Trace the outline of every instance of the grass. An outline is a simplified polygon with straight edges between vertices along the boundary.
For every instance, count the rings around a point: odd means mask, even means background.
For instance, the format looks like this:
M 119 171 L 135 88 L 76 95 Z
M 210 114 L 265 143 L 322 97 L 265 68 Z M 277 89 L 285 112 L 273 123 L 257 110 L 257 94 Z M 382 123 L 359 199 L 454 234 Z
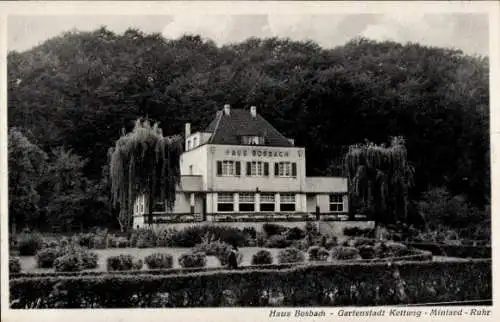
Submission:
M 106 271 L 106 260 L 108 257 L 123 254 L 131 255 L 135 258 L 144 260 L 145 257 L 155 252 L 168 253 L 173 256 L 174 264 L 173 262 L 174 268 L 179 268 L 178 259 L 182 254 L 191 250 L 190 248 L 179 248 L 160 247 L 156 248 L 119 248 L 97 249 L 91 250 L 97 253 L 99 257 L 98 262 L 98 267 L 93 270 L 100 271 Z M 37 267 L 37 264 L 34 256 L 20 256 L 22 272 L 49 272 L 54 270 L 52 269 L 42 269 Z M 243 255 L 243 259 L 242 266 L 248 266 L 251 262 L 252 256 L 260 250 L 265 249 L 266 248 L 254 247 L 243 247 L 238 249 Z M 207 267 L 219 267 L 220 265 L 218 259 L 213 256 L 207 256 Z M 280 250 L 278 249 L 268 249 L 276 260 L 277 255 Z M 147 269 L 147 265 L 143 265 L 143 269 Z

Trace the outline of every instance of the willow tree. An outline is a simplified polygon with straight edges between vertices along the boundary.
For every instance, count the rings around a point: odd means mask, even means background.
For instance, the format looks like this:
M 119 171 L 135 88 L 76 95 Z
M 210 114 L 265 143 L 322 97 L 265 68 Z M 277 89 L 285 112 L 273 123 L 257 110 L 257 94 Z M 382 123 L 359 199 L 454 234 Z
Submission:
M 405 142 L 402 137 L 393 137 L 389 146 L 379 145 L 369 142 L 350 146 L 344 158 L 344 164 L 348 180 L 350 198 L 367 211 L 372 216 L 376 225 L 393 223 L 400 221 L 406 222 L 408 217 L 408 191 L 413 185 L 414 169 L 408 162 Z
M 122 230 L 127 230 L 131 227 L 133 207 L 138 196 L 145 195 L 148 201 L 148 223 L 152 225 L 152 214 L 155 199 L 165 201 L 168 209 L 172 209 L 175 201 L 175 189 L 180 180 L 179 158 L 182 151 L 182 140 L 181 136 L 164 137 L 157 123 L 153 125 L 147 120 L 138 119 L 132 132 L 123 134 L 117 141 L 114 148 L 110 149 L 108 157 L 111 183 L 113 205 L 119 207 L 118 220 Z

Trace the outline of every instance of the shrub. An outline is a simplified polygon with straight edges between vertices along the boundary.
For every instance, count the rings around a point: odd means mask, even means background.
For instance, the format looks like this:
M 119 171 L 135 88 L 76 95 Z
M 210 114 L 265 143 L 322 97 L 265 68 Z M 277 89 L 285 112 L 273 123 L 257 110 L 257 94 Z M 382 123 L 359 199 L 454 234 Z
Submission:
M 313 235 L 317 235 L 319 233 L 316 225 L 311 222 L 307 221 L 309 222 L 306 222 L 305 229 L 307 233 Z
M 107 258 L 107 270 L 110 271 L 119 271 L 132 270 L 133 268 L 134 260 L 132 256 L 130 255 L 120 254 L 122 255 L 115 256 L 111 256 Z
M 289 247 L 284 249 L 280 251 L 278 255 L 278 259 L 279 263 L 283 264 L 286 263 L 290 263 L 303 262 L 305 259 L 304 253 L 298 249 L 293 247 Z
M 123 237 L 115 237 L 110 240 L 110 243 L 111 247 L 118 248 L 125 248 L 129 246 L 129 242 L 127 238 Z
M 378 247 L 367 245 L 360 245 L 362 246 L 358 247 L 359 253 L 362 259 L 371 259 L 378 258 L 379 256 L 380 251 L 380 247 Z
M 61 248 L 57 247 L 52 247 L 48 248 L 45 248 L 38 251 L 35 256 L 36 261 L 39 268 L 52 268 L 54 265 L 55 260 L 62 255 Z
M 137 259 L 139 260 L 133 260 L 132 265 L 132 270 L 141 270 L 143 267 L 143 263 L 142 259 Z
M 338 247 L 333 247 L 331 251 L 331 256 L 333 260 L 354 260 L 361 259 L 361 257 L 358 249 L 353 247 L 337 246 Z
M 308 249 L 309 261 L 325 261 L 328 259 L 329 255 L 329 253 L 327 249 L 323 247 L 317 246 L 312 246 Z
M 323 246 L 324 247 L 327 249 L 330 249 L 339 245 L 338 238 L 335 236 L 327 238 Z
M 293 242 L 292 240 L 288 240 L 285 235 L 273 235 L 267 239 L 264 244 L 265 247 L 270 248 L 285 248 L 291 246 Z
M 83 247 L 91 248 L 91 242 L 93 241 L 94 235 L 95 234 L 89 233 L 82 234 L 84 233 L 78 235 L 79 239 L 79 245 Z
M 55 271 L 58 272 L 70 272 L 79 271 L 83 269 L 79 256 L 75 253 L 68 253 L 57 258 L 54 262 Z
M 43 240 L 39 234 L 35 233 L 24 233 L 20 236 L 19 245 L 19 254 L 22 256 L 31 256 L 35 255 L 38 250 L 42 248 L 43 244 Z
M 78 252 L 78 253 L 80 257 L 81 265 L 83 269 L 92 269 L 97 268 L 98 264 L 98 257 L 97 253 L 93 252 L 83 249 Z
M 256 239 L 257 233 L 256 229 L 253 227 L 244 227 L 242 232 L 250 238 L 252 239 Z
M 146 230 L 138 236 L 136 246 L 138 248 L 151 248 L 156 246 L 156 238 L 155 233 L 151 230 Z
M 47 240 L 49 241 L 45 241 L 44 240 L 42 249 L 45 248 L 53 248 L 58 247 L 60 246 L 58 241 L 56 240 Z
M 102 236 L 96 236 L 98 235 L 94 236 L 93 237 L 90 243 L 93 246 L 90 248 L 101 249 L 106 249 L 107 245 L 106 240 L 106 238 Z
M 172 268 L 173 266 L 173 259 L 172 255 L 164 253 L 159 253 L 157 252 L 147 256 L 144 261 L 148 267 L 149 269 L 168 268 Z
M 360 236 L 368 237 L 372 237 L 374 232 L 374 229 L 368 228 L 364 229 L 357 227 L 347 227 L 345 228 L 344 228 L 343 232 L 345 236 L 357 237 Z
M 408 252 L 408 247 L 403 244 L 395 242 L 383 242 L 380 247 L 380 256 L 383 257 L 394 257 L 405 256 Z
M 261 250 L 252 256 L 251 264 L 254 265 L 261 265 L 272 264 L 273 262 L 273 257 L 271 253 L 269 251 L 265 250 Z
M 9 257 L 9 274 L 22 272 L 21 271 L 21 266 L 20 259 L 17 257 Z
M 276 224 L 270 223 L 264 223 L 262 227 L 263 230 L 268 237 L 281 234 L 287 231 L 288 229 L 284 226 Z
M 206 254 L 201 252 L 197 252 L 199 253 L 186 253 L 181 255 L 178 260 L 180 266 L 184 268 L 197 267 L 205 267 L 206 265 Z
M 306 232 L 303 230 L 297 227 L 294 227 L 285 232 L 286 239 L 293 240 L 298 240 L 302 239 L 306 236 Z
M 291 246 L 298 249 L 302 251 L 307 251 L 310 245 L 307 239 L 303 239 L 301 240 L 296 240 L 292 242 Z
M 209 241 L 217 240 L 231 244 L 235 243 L 239 246 L 246 246 L 248 241 L 242 230 L 232 227 L 212 225 L 204 225 L 202 226 L 194 226 L 186 227 L 178 231 L 172 231 L 169 237 L 169 246 L 176 247 L 195 247 L 195 245 L 202 243 L 205 236 L 209 236 Z

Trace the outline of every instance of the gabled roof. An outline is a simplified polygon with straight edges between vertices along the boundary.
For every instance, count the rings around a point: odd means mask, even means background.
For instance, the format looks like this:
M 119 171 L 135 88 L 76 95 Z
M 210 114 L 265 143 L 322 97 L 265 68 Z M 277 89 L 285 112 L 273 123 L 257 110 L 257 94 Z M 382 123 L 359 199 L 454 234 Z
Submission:
M 294 145 L 258 113 L 254 117 L 251 115 L 250 110 L 236 109 L 231 109 L 229 115 L 227 115 L 222 111 L 218 111 L 215 118 L 204 131 L 212 133 L 212 135 L 208 143 L 213 144 L 218 144 L 237 145 L 241 144 L 240 137 L 242 136 L 251 135 L 264 137 L 265 143 L 266 146 L 287 147 L 291 147 Z

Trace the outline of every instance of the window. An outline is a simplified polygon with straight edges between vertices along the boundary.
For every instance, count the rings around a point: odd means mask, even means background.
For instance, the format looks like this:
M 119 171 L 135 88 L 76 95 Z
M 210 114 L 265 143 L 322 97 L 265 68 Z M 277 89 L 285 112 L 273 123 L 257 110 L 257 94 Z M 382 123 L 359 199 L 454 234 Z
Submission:
M 246 170 L 247 176 L 269 176 L 269 163 L 267 162 L 254 161 L 250 162 L 247 162 L 246 166 Z
M 197 137 L 194 137 L 193 140 L 193 147 L 194 149 L 197 145 Z
M 278 162 L 280 163 L 275 163 L 275 176 L 280 177 L 296 177 L 297 175 L 297 168 L 296 163 L 292 162 Z
M 187 150 L 190 150 L 191 148 L 191 140 L 188 140 L 187 143 Z
M 259 136 L 242 136 L 241 141 L 242 144 L 247 145 L 264 145 L 264 138 Z
M 165 203 L 163 202 L 155 202 L 154 206 L 153 207 L 153 211 L 156 212 L 164 212 L 166 210 Z
M 273 193 L 262 193 L 260 196 L 260 211 L 265 212 L 271 212 L 275 211 L 275 194 Z
M 238 161 L 217 161 L 217 176 L 240 176 L 241 172 L 241 163 Z
M 219 212 L 230 212 L 234 211 L 234 197 L 232 193 L 219 193 L 217 196 L 217 208 Z
M 295 194 L 288 193 L 286 194 L 281 194 L 280 197 L 280 211 L 295 211 Z
M 239 211 L 242 212 L 250 212 L 255 210 L 255 195 L 252 193 L 240 193 L 239 196 Z
M 343 195 L 341 194 L 333 194 L 329 196 L 329 208 L 330 212 L 343 212 L 344 208 L 343 207 Z

